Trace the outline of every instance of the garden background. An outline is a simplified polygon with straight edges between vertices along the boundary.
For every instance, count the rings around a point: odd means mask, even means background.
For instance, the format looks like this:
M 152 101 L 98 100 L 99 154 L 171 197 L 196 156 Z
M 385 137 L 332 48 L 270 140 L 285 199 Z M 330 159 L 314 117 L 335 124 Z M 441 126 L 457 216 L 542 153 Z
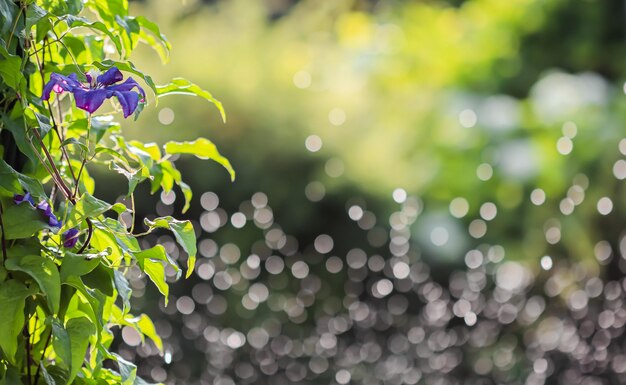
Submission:
M 162 67 L 156 54 L 140 47 L 131 60 L 161 83 L 179 73 L 210 91 L 226 106 L 227 124 L 199 98 L 171 98 L 148 106 L 136 123 L 125 123 L 125 135 L 147 141 L 190 140 L 200 134 L 212 139 L 238 172 L 234 184 L 221 166 L 184 158 L 177 163 L 196 194 L 187 215 L 197 230 L 200 254 L 193 276 L 172 284 L 168 307 L 140 274 L 131 275 L 134 305 L 151 316 L 164 340 L 164 355 L 129 327 L 122 328 L 117 342 L 120 355 L 138 363 L 138 375 L 164 384 L 617 384 L 626 382 L 625 297 L 626 242 L 624 235 L 626 160 L 626 95 L 626 9 L 621 0 L 314 1 L 266 0 L 201 1 L 147 0 L 131 2 L 131 11 L 156 21 L 173 46 L 168 65 Z M 180 191 L 137 201 L 139 218 L 177 214 L 183 204 Z M 124 180 L 90 170 L 99 181 L 96 195 L 113 199 L 125 193 Z M 173 237 L 146 236 L 144 246 L 160 243 L 176 258 L 178 250 Z M 137 188 L 147 196 L 148 185 Z

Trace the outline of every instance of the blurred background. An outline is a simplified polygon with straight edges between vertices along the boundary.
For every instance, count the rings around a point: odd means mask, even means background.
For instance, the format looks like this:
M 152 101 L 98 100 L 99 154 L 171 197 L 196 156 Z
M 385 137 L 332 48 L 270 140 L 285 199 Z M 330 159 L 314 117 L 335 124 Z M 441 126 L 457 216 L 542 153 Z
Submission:
M 193 277 L 174 283 L 175 273 L 170 270 L 171 290 L 168 307 L 145 277 L 132 273 L 135 307 L 152 316 L 166 346 L 163 355 L 129 326 L 119 331 L 116 341 L 123 356 L 137 362 L 143 378 L 170 385 L 299 384 L 626 384 L 626 279 L 625 196 L 626 162 L 626 4 L 620 0 L 228 0 L 148 0 L 131 2 L 134 12 L 157 22 L 174 46 L 166 66 L 147 48 L 132 59 L 161 85 L 174 76 L 183 76 L 211 91 L 225 105 L 228 121 L 222 124 L 216 109 L 199 98 L 181 96 L 152 101 L 137 122 L 125 128 L 126 135 L 146 141 L 191 140 L 200 135 L 213 140 L 238 172 L 233 184 L 224 168 L 211 162 L 182 158 L 177 164 L 195 193 L 192 207 L 185 215 L 197 229 L 200 254 Z M 148 185 L 142 187 L 138 218 L 180 214 L 183 204 L 180 192 L 149 197 Z M 168 235 L 145 237 L 145 246 L 161 243 L 182 265 L 187 258 Z M 122 179 L 100 180 L 98 194 L 114 198 L 125 193 Z

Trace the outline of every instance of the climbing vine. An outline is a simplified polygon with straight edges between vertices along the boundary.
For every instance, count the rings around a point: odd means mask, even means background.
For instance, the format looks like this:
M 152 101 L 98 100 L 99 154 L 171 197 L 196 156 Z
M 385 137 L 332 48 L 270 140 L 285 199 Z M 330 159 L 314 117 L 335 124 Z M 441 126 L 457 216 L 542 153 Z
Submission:
M 135 188 L 141 182 L 150 183 L 152 193 L 180 188 L 185 199 L 184 211 L 189 208 L 192 192 L 182 179 L 173 159 L 181 153 L 218 161 L 234 178 L 234 172 L 227 159 L 221 156 L 212 142 L 203 138 L 188 142 L 170 142 L 160 145 L 124 139 L 118 120 L 137 119 L 145 106 L 168 94 L 185 94 L 198 96 L 212 102 L 224 119 L 223 107 L 211 94 L 185 79 L 177 78 L 164 85 L 158 85 L 128 59 L 139 44 L 148 44 L 166 62 L 170 45 L 158 26 L 144 17 L 129 15 L 127 0 L 0 0 L 0 244 L 0 384 L 145 384 L 136 374 L 136 367 L 110 349 L 114 328 L 124 326 L 135 328 L 141 335 L 162 350 L 162 343 L 149 316 L 133 313 L 130 302 L 131 288 L 124 274 L 130 267 L 138 267 L 168 300 L 168 285 L 165 279 L 165 268 L 170 265 L 180 276 L 185 269 L 187 277 L 193 271 L 196 253 L 195 232 L 190 222 L 167 217 L 144 220 L 141 233 L 135 226 L 141 219 L 134 216 Z M 113 204 L 94 196 L 95 182 L 89 173 L 96 166 L 121 175 L 128 180 L 125 200 Z M 182 269 L 160 244 L 143 250 L 139 242 L 141 237 L 156 231 L 171 231 L 187 257 L 186 266 Z

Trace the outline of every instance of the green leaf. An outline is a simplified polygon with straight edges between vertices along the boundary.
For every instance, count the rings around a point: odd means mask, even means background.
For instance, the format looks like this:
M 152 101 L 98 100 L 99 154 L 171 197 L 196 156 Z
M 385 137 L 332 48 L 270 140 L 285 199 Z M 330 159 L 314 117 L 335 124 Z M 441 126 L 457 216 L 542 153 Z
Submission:
M 59 230 L 47 225 L 38 211 L 27 203 L 23 203 L 19 205 L 11 205 L 6 207 L 2 216 L 5 233 L 5 239 L 9 240 L 29 238 L 38 232 L 44 229 L 49 229 L 55 231 Z
M 82 279 L 86 286 L 93 289 L 96 289 L 108 296 L 112 296 L 114 292 L 113 290 L 114 288 L 113 276 L 112 272 L 115 270 L 100 264 L 87 274 L 82 277 Z
M 117 270 L 113 270 L 114 276 L 114 283 L 117 291 L 119 295 L 122 299 L 124 312 L 130 309 L 130 299 L 132 292 L 132 290 L 129 285 L 128 281 L 121 271 Z
M 26 255 L 9 258 L 5 262 L 5 267 L 11 271 L 21 271 L 31 276 L 36 281 L 47 300 L 53 313 L 57 313 L 59 309 L 60 299 L 60 278 L 57 266 L 53 261 L 44 257 L 35 255 Z
M 188 254 L 187 270 L 186 277 L 188 278 L 191 274 L 195 266 L 196 254 L 197 252 L 195 232 L 193 226 L 190 221 L 182 221 L 176 220 L 170 216 L 165 217 L 160 217 L 152 221 L 145 219 L 145 223 L 151 230 L 155 228 L 164 228 L 169 229 L 173 232 L 176 239 L 179 244 Z
M 39 180 L 30 177 L 22 174 L 16 171 L 2 159 L 0 159 L 0 193 L 3 193 L 8 196 L 12 196 L 15 194 L 21 194 L 25 192 L 30 192 L 33 197 L 43 199 L 47 199 L 44 189 Z
M 101 258 L 104 258 L 110 254 L 110 248 L 104 251 L 96 254 L 76 254 L 69 252 L 65 252 L 60 269 L 60 281 L 65 283 L 70 276 L 80 277 L 91 272 L 97 267 L 100 262 Z
M 67 222 L 67 227 L 75 227 L 86 218 L 93 218 L 98 216 L 111 209 L 113 205 L 94 197 L 88 193 L 84 193 L 76 203 L 70 214 L 69 218 Z
M 40 361 L 40 369 L 44 380 L 47 385 L 57 385 L 55 380 L 54 379 L 49 373 L 44 364 L 43 361 Z
M 171 45 L 164 35 L 161 32 L 157 24 L 154 23 L 142 16 L 139 16 L 134 19 L 139 23 L 141 28 L 140 37 L 158 53 L 163 63 L 167 62 L 169 58 L 169 53 L 171 49 Z
M 117 52 L 121 54 L 122 50 L 122 44 L 119 35 L 114 33 L 103 23 L 99 21 L 90 21 L 86 18 L 70 15 L 63 16 L 60 20 L 64 20 L 70 28 L 83 27 L 89 28 L 103 33 L 108 36 L 116 47 Z
M 218 151 L 216 146 L 209 140 L 204 138 L 199 138 L 191 142 L 178 142 L 172 141 L 168 142 L 163 146 L 167 154 L 191 154 L 201 159 L 211 159 L 222 165 L 229 173 L 233 182 L 235 177 L 235 172 L 227 158 L 223 157 Z
M 139 38 L 140 28 L 139 24 L 133 17 L 125 16 L 121 16 L 117 14 L 115 16 L 115 22 L 120 26 L 121 26 L 126 33 L 121 36 L 124 41 L 126 49 L 126 56 L 128 57 L 130 53 L 134 48 Z
M 71 383 L 81 368 L 86 355 L 90 337 L 96 334 L 96 329 L 93 323 L 87 318 L 81 317 L 79 318 L 73 318 L 68 321 L 66 325 L 66 329 L 70 339 L 71 351 L 71 368 L 68 383 Z
M 178 184 L 181 189 L 183 193 L 184 199 L 185 201 L 184 206 L 181 213 L 185 213 L 190 207 L 191 200 L 193 195 L 192 190 L 189 185 L 181 181 Z
M 10 114 L 1 114 L 0 119 L 2 120 L 3 126 L 11 132 L 14 139 L 20 152 L 26 155 L 34 164 L 38 164 L 39 159 L 35 151 L 39 151 L 34 149 L 28 137 L 20 105 L 16 105 Z
M 162 262 L 165 262 L 172 266 L 177 272 L 181 272 L 176 262 L 170 259 L 162 245 L 157 245 L 149 249 L 134 253 L 134 255 L 141 270 L 147 274 L 150 279 L 164 296 L 166 304 L 169 292 L 169 287 L 166 281 L 164 266 Z
M 18 176 L 16 171 L 7 164 L 4 160 L 0 159 L 0 193 L 7 196 L 13 196 L 13 194 L 22 194 L 22 188 L 19 182 Z
M 135 381 L 136 377 L 136 373 L 137 369 L 136 366 L 115 353 L 112 353 L 116 360 L 118 364 L 120 373 L 122 380 L 121 385 L 133 385 Z
M 78 291 L 78 299 L 89 304 L 88 308 L 83 308 L 83 312 L 89 316 L 93 324 L 98 326 L 96 327 L 98 342 L 101 338 L 103 319 L 104 321 L 104 307 L 107 297 L 101 292 L 99 290 L 86 287 L 79 277 L 70 276 L 65 283 L 68 286 L 72 287 Z
M 9 30 L 14 23 L 14 18 L 19 10 L 15 3 L 10 1 L 0 1 L 0 33 L 3 34 L 9 31 Z
M 160 337 L 157 333 L 153 323 L 151 319 L 146 315 L 142 314 L 137 321 L 136 324 L 140 332 L 149 338 L 154 342 L 156 347 L 162 352 L 163 350 L 163 345 L 162 341 Z
M 128 0 L 89 0 L 87 4 L 95 8 L 101 18 L 106 21 L 110 23 L 115 23 L 115 16 L 128 16 Z
M 41 0 L 40 5 L 51 13 L 57 16 L 73 15 L 77 15 L 83 8 L 83 4 L 81 0 Z
M 168 85 L 156 85 L 156 93 L 157 97 L 160 97 L 173 94 L 181 94 L 186 95 L 199 96 L 214 104 L 220 113 L 223 121 L 226 122 L 226 115 L 222 103 L 218 100 L 209 92 L 200 88 L 199 86 L 183 78 L 173 78 Z
M 9 280 L 4 282 L 0 286 L 0 316 L 0 345 L 5 357 L 10 363 L 15 363 L 15 354 L 17 350 L 17 340 L 23 329 L 24 323 L 24 315 L 25 299 L 36 292 L 33 288 L 28 288 L 22 283 L 16 280 Z
M 21 71 L 22 59 L 18 56 L 10 54 L 4 46 L 4 44 L 0 44 L 0 76 L 3 80 L 5 84 L 17 91 L 22 97 L 26 97 L 26 79 Z
M 70 338 L 66 330 L 63 325 L 59 320 L 55 318 L 49 317 L 50 322 L 52 327 L 52 334 L 54 338 L 52 342 L 54 350 L 57 356 L 60 357 L 64 364 L 68 366 L 66 367 L 71 370 L 72 361 L 71 352 L 71 347 Z
M 82 143 L 75 138 L 67 138 L 61 143 L 61 147 L 64 147 L 70 145 L 75 145 L 79 147 L 80 147 L 80 149 L 86 153 L 88 152 L 88 150 L 87 146 L 83 143 Z
M 29 33 L 32 26 L 38 23 L 42 19 L 47 16 L 47 12 L 39 6 L 34 3 L 28 6 L 26 13 L 26 23 L 25 30 Z
M 120 165 L 116 163 L 112 163 L 111 166 L 113 170 L 124 176 L 128 179 L 128 192 L 127 196 L 133 193 L 137 185 L 144 180 L 150 177 L 149 171 L 147 167 L 141 167 L 135 170 L 129 170 Z
M 46 116 L 36 112 L 34 112 L 35 117 L 39 125 L 39 130 L 41 138 L 44 138 L 47 134 L 52 128 L 51 124 L 50 123 L 50 119 Z

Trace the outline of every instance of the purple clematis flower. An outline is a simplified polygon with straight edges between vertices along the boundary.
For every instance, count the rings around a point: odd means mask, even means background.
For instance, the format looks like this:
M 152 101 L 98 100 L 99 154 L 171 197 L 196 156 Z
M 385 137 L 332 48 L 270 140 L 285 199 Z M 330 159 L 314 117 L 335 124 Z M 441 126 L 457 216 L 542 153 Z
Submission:
M 34 200 L 29 192 L 27 192 L 23 195 L 19 194 L 15 194 L 14 196 L 14 200 L 15 204 L 20 204 L 24 202 L 28 202 L 33 208 L 35 205 Z
M 68 76 L 52 73 L 50 77 L 50 81 L 44 86 L 42 100 L 48 100 L 52 91 L 59 93 L 66 91 L 71 92 L 74 96 L 77 107 L 91 113 L 95 112 L 103 103 L 105 100 L 115 96 L 118 100 L 122 108 L 123 114 L 125 118 L 129 116 L 136 110 L 139 103 L 145 101 L 145 92 L 134 79 L 130 78 L 126 79 L 123 83 L 119 83 L 123 78 L 122 74 L 116 67 L 112 67 L 104 73 L 99 75 L 87 73 L 86 76 L 89 83 L 82 83 L 78 80 L 77 76 L 74 72 Z M 138 91 L 133 91 L 134 87 Z
M 75 228 L 71 228 L 66 231 L 62 234 L 63 246 L 67 248 L 71 248 L 75 246 L 78 240 L 79 229 Z
M 52 208 L 51 207 L 46 201 L 41 201 L 43 202 L 38 203 L 36 207 L 38 210 L 42 211 L 44 215 L 48 220 L 48 225 L 54 227 L 62 227 L 62 221 L 57 218 L 52 212 Z

